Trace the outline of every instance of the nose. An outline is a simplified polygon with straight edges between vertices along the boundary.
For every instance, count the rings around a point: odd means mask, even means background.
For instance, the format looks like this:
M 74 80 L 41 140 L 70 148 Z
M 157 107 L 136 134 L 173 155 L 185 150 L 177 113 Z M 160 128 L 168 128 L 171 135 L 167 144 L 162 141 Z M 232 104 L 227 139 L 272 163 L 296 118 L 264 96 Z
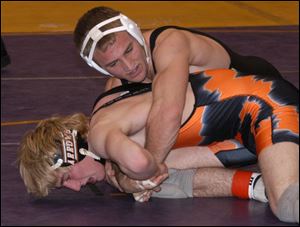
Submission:
M 123 58 L 122 61 L 122 66 L 125 72 L 127 72 L 127 73 L 132 71 L 134 68 L 134 62 L 129 59 L 125 58 Z
M 82 184 L 80 181 L 81 180 L 75 180 L 71 179 L 63 182 L 63 186 L 75 191 L 80 191 Z

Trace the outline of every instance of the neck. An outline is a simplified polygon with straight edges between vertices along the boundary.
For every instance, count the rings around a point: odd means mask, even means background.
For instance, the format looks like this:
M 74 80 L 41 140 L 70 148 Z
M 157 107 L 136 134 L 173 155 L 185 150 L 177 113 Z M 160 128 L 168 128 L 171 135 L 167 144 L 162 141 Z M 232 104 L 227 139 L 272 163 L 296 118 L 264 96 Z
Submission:
M 148 83 L 153 82 L 154 76 L 155 76 L 154 74 L 154 70 L 152 64 L 152 62 L 148 64 L 148 70 L 147 75 L 144 81 L 142 82 L 146 82 Z

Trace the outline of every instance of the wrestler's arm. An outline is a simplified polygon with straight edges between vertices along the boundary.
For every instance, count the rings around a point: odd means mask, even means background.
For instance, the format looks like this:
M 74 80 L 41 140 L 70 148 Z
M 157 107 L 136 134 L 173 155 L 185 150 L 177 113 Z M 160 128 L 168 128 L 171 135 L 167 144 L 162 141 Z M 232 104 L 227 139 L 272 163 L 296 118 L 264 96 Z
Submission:
M 141 180 L 148 179 L 156 173 L 158 168 L 156 162 L 151 154 L 143 147 L 129 138 L 126 131 L 120 128 L 119 125 L 111 123 L 110 121 L 109 125 L 99 125 L 93 128 L 89 133 L 89 144 L 93 152 L 114 162 L 118 165 L 123 172 L 131 178 Z
M 189 63 L 189 47 L 186 38 L 182 35 L 170 34 L 167 41 L 160 48 L 155 54 L 156 58 L 156 67 L 158 72 L 156 75 L 152 85 L 153 103 L 148 118 L 146 126 L 147 137 L 145 146 L 154 156 L 158 163 L 162 163 L 175 142 L 181 124 L 181 120 L 184 106 L 188 81 Z

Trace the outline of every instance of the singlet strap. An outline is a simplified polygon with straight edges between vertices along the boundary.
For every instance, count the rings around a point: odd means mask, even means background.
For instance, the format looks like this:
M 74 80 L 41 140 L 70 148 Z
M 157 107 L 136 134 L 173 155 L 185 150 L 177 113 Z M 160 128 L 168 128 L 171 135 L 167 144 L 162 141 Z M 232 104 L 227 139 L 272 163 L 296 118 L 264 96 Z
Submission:
M 101 109 L 108 106 L 113 104 L 114 103 L 123 99 L 148 92 L 152 90 L 152 84 L 150 83 L 133 83 L 129 84 L 121 85 L 99 95 L 95 102 L 94 101 L 93 110 L 99 101 L 99 100 L 109 95 L 121 92 L 125 92 L 122 95 L 104 104 L 98 108 L 92 113 L 91 117 L 97 112 Z
M 122 79 L 120 79 L 123 86 L 124 85 L 129 83 L 128 80 Z

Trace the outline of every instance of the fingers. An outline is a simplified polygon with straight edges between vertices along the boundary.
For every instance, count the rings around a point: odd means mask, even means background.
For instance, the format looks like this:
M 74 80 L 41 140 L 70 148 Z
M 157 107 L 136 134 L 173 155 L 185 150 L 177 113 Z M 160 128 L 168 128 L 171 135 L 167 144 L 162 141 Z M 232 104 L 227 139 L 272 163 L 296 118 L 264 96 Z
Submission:
M 111 176 L 114 176 L 115 174 L 115 172 L 112 166 L 111 162 L 107 161 L 105 165 L 105 169 L 106 173 L 107 174 Z
M 148 180 L 138 181 L 136 181 L 136 183 L 139 189 L 144 190 L 148 190 L 156 187 L 157 185 L 157 183 L 155 183 L 149 179 Z
M 106 174 L 106 181 L 111 185 L 117 188 L 119 191 L 124 192 L 124 191 L 120 186 L 115 176 L 116 175 L 112 175 Z
M 160 184 L 168 177 L 168 173 L 164 173 L 164 174 L 157 176 L 156 176 L 152 178 L 151 177 L 151 181 L 156 185 L 159 185 Z
M 124 192 L 124 191 L 120 186 L 116 178 L 114 177 L 111 179 L 113 184 L 116 188 L 118 188 L 119 191 Z
M 142 190 L 148 190 L 156 188 L 156 187 L 168 177 L 168 173 L 164 173 L 164 174 L 150 178 L 151 179 L 140 181 L 135 181 L 138 188 Z
M 158 186 L 154 188 L 153 191 L 157 192 L 161 191 L 161 187 Z
M 145 191 L 140 192 L 136 193 L 133 193 L 134 199 L 139 202 L 145 202 L 149 200 L 151 196 L 152 192 L 151 190 L 147 190 Z

